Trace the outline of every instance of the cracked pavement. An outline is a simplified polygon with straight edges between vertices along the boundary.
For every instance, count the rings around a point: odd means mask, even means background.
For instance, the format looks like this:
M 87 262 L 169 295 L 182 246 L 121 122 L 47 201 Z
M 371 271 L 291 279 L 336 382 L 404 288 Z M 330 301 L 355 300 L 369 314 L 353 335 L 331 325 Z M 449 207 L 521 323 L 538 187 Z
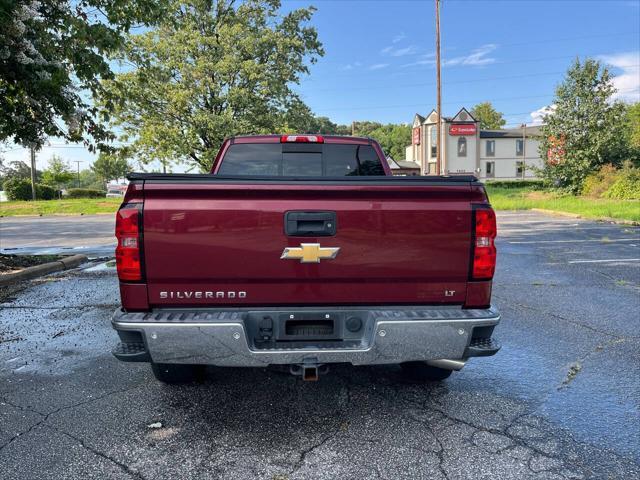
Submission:
M 532 479 L 637 478 L 640 474 L 640 263 L 623 259 L 640 258 L 639 229 L 523 212 L 500 213 L 499 262 L 493 296 L 504 317 L 496 332 L 504 347 L 496 357 L 472 359 L 464 369 L 443 383 L 416 384 L 403 377 L 397 367 L 368 367 L 334 366 L 318 383 L 306 383 L 277 369 L 210 368 L 203 383 L 170 387 L 156 382 L 146 364 L 121 364 L 108 353 L 116 340 L 108 319 L 118 303 L 117 281 L 112 270 L 73 270 L 35 280 L 1 291 L 0 316 L 0 479 L 170 479 L 217 478 L 286 480 L 350 478 L 437 479 Z

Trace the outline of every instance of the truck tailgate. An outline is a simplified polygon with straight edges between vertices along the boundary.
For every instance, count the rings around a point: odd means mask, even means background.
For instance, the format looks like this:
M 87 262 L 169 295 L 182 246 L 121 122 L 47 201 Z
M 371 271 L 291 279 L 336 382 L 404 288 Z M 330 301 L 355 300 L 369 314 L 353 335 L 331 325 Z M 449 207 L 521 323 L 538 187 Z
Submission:
M 144 263 L 150 306 L 223 305 L 296 305 L 457 304 L 464 304 L 469 270 L 472 229 L 472 202 L 478 191 L 463 182 L 443 185 L 423 183 L 349 184 L 279 182 L 250 184 L 145 181 L 144 189 L 143 232 Z M 285 213 L 290 212 L 336 212 L 336 235 L 313 237 L 290 236 L 285 233 Z M 318 263 L 302 263 L 297 259 L 281 259 L 285 247 L 299 248 L 302 243 L 318 243 L 323 248 L 340 248 L 334 259 L 323 259 Z

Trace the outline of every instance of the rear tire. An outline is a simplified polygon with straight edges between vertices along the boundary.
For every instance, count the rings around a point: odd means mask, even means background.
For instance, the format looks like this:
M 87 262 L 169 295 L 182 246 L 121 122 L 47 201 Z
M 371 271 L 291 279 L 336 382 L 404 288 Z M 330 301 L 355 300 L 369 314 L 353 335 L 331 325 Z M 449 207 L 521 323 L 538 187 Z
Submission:
M 441 381 L 447 379 L 452 374 L 452 370 L 449 370 L 431 366 L 423 362 L 417 361 L 415 362 L 407 362 L 400 365 L 405 375 L 413 380 L 422 381 Z
M 189 383 L 201 379 L 204 375 L 205 365 L 175 364 L 169 364 L 155 363 L 151 362 L 151 369 L 156 379 L 164 383 L 170 384 Z

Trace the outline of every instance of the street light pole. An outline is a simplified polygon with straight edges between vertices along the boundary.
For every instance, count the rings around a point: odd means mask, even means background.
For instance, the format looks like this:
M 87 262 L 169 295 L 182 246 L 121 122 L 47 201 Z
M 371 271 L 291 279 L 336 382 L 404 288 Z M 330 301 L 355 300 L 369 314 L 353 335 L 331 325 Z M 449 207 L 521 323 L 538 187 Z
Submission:
M 437 82 L 437 129 L 436 152 L 436 169 L 437 175 L 441 175 L 441 137 L 442 133 L 441 122 L 442 118 L 441 111 L 441 77 L 440 34 L 440 0 L 435 0 L 436 14 L 436 60 Z
M 77 188 L 80 188 L 80 163 L 84 163 L 81 161 L 75 161 L 76 164 L 77 162 Z
M 523 164 L 522 175 L 522 179 L 525 179 L 526 173 L 526 130 L 527 126 L 524 122 L 522 125 L 523 133 L 523 159 L 522 166 Z
M 36 199 L 36 155 L 35 146 L 31 144 L 30 149 L 30 156 L 31 170 L 30 174 L 31 178 L 32 200 L 35 201 Z

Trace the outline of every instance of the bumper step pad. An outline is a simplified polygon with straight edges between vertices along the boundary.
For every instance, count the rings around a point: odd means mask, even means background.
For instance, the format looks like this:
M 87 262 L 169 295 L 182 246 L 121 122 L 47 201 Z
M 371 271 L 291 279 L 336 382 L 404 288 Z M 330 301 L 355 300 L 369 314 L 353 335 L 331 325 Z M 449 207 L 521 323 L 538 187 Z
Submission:
M 113 355 L 121 361 L 130 362 L 149 362 L 151 359 L 144 344 L 145 343 L 133 342 L 119 342 L 112 351 Z
M 465 357 L 471 357 L 490 356 L 495 354 L 500 350 L 501 346 L 495 339 L 491 338 L 474 338 L 466 349 Z

